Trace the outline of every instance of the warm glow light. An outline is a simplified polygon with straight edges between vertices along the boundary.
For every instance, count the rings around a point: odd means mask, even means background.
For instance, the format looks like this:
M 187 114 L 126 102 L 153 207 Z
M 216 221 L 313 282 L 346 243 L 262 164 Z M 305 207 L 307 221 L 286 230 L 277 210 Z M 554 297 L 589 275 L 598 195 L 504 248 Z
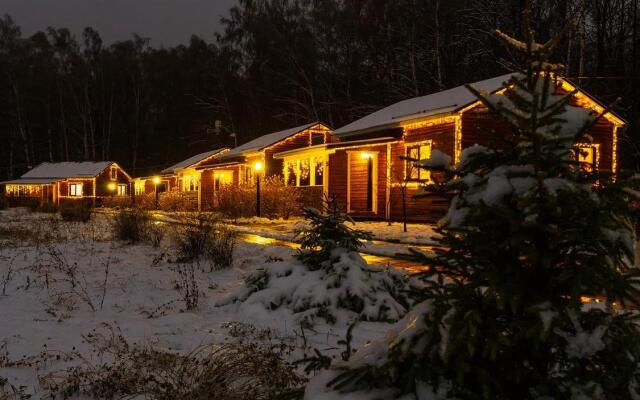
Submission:
M 115 183 L 113 182 L 112 182 L 108 184 L 108 189 L 111 191 L 115 191 L 117 187 Z
M 261 171 L 263 167 L 263 166 L 262 162 L 259 162 L 259 161 L 255 163 L 254 166 L 255 171 Z
M 155 178 L 154 176 L 152 180 L 155 185 L 157 185 L 161 183 L 161 178 L 156 176 Z
M 361 158 L 365 159 L 369 159 L 373 158 L 373 154 L 368 152 L 364 152 L 360 153 Z

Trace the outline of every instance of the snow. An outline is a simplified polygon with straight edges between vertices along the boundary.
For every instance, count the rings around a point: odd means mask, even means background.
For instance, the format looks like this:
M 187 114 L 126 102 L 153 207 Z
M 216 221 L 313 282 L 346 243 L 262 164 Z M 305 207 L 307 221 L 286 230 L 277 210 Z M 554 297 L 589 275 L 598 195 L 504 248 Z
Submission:
M 315 323 L 316 317 L 324 318 L 333 325 L 333 320 L 343 324 L 353 320 L 384 321 L 396 321 L 406 313 L 405 306 L 399 303 L 397 299 L 403 299 L 406 303 L 407 278 L 405 274 L 386 268 L 369 267 L 358 253 L 343 251 L 336 249 L 333 256 L 339 260 L 328 269 L 310 270 L 302 264 L 288 261 L 277 261 L 266 266 L 248 277 L 245 285 L 217 304 L 222 305 L 230 305 L 238 311 L 260 304 L 265 311 L 283 307 L 293 310 L 297 323 Z
M 425 96 L 413 98 L 396 103 L 364 117 L 334 131 L 333 134 L 339 137 L 343 137 L 356 134 L 368 129 L 398 126 L 400 122 L 435 115 L 451 112 L 464 107 L 476 101 L 476 98 L 464 85 Z M 471 84 L 477 89 L 489 92 L 493 92 L 502 88 L 504 84 L 513 74 L 507 74 Z
M 108 161 L 103 161 L 101 162 L 78 162 L 42 163 L 23 175 L 22 178 L 60 178 L 83 177 L 95 177 L 111 165 L 114 162 Z
M 188 168 L 205 160 L 227 149 L 226 147 L 224 148 L 220 148 L 202 153 L 198 154 L 162 170 L 161 173 L 166 174 L 174 173 L 176 170 L 181 169 Z
M 428 159 L 418 160 L 420 161 L 415 162 L 416 167 L 431 168 L 448 168 L 451 163 L 451 157 L 439 150 L 433 149 Z
M 50 184 L 54 183 L 60 179 L 57 178 L 22 178 L 10 181 L 0 182 L 0 184 L 18 184 L 16 185 L 25 184 L 23 185 L 30 184 Z
M 219 160 L 225 160 L 244 155 L 251 152 L 257 151 L 281 141 L 287 138 L 303 131 L 311 128 L 319 124 L 319 122 L 314 122 L 308 124 L 264 135 L 257 138 L 232 149 L 221 156 Z
M 52 354 L 67 354 L 77 350 L 86 360 L 95 357 L 83 336 L 109 325 L 117 326 L 127 341 L 134 344 L 152 344 L 160 349 L 188 352 L 203 344 L 230 341 L 228 323 L 249 323 L 260 329 L 271 329 L 296 343 L 297 349 L 291 360 L 298 360 L 318 347 L 325 355 L 338 357 L 345 347 L 337 342 L 345 338 L 347 325 L 339 324 L 331 325 L 318 321 L 313 331 L 305 330 L 305 342 L 300 337 L 300 328 L 295 314 L 286 308 L 268 310 L 257 301 L 254 307 L 216 306 L 220 301 L 243 286 L 247 276 L 268 265 L 280 265 L 283 269 L 296 267 L 295 249 L 242 242 L 238 243 L 232 268 L 213 272 L 196 268 L 195 274 L 200 294 L 199 308 L 192 311 L 185 310 L 180 291 L 176 289 L 177 265 L 169 261 L 173 252 L 168 233 L 160 249 L 145 245 L 132 246 L 110 240 L 108 216 L 97 214 L 89 224 L 63 222 L 54 215 L 29 213 L 22 209 L 11 209 L 0 212 L 0 314 L 3 320 L 0 326 L 0 375 L 16 386 L 23 385 L 38 399 L 46 394 L 37 379 L 47 373 L 65 369 L 76 361 L 67 362 L 52 360 L 39 366 L 6 368 L 2 366 L 6 358 L 13 361 L 39 355 L 43 350 Z M 391 325 L 387 323 L 361 321 L 353 329 L 353 347 L 358 348 L 384 333 Z M 77 286 L 71 289 L 68 273 L 75 270 Z M 11 238 L 2 235 L 3 229 L 15 229 Z M 6 280 L 5 296 L 1 291 Z

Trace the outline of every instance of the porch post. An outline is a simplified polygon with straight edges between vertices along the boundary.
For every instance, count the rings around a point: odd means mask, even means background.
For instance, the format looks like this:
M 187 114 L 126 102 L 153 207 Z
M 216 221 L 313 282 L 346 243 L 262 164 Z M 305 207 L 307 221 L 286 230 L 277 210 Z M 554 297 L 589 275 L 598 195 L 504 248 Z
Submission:
M 386 185 L 385 208 L 385 219 L 390 222 L 391 216 L 391 203 L 390 205 L 391 193 L 392 182 L 391 173 L 391 144 L 388 143 L 386 147 L 387 147 L 386 158 Z

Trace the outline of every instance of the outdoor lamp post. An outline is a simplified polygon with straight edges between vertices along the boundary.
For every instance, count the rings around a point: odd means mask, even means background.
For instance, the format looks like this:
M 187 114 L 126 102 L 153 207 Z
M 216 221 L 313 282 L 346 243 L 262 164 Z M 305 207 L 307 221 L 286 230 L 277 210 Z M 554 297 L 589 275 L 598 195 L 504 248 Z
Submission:
M 254 170 L 256 178 L 256 217 L 260 217 L 261 212 L 260 201 L 260 172 L 263 168 L 263 164 L 259 161 L 257 162 L 256 162 L 254 166 Z
M 159 207 L 159 197 L 158 186 L 161 182 L 161 181 L 160 177 L 156 176 L 157 177 L 153 177 L 154 188 L 155 196 L 155 208 L 158 209 Z

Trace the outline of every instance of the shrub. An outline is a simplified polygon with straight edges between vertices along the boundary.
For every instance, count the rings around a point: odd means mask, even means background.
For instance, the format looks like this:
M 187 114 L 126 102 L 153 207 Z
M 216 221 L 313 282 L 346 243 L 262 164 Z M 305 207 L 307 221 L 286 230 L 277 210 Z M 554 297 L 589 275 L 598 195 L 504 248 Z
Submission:
M 261 186 L 261 214 L 266 217 L 271 219 L 280 218 L 287 219 L 296 214 L 299 214 L 302 207 L 301 197 L 300 193 L 296 187 L 285 185 L 284 180 L 277 176 L 272 176 L 264 179 Z
M 185 222 L 186 226 L 175 234 L 174 240 L 178 256 L 178 262 L 189 262 L 197 260 L 204 256 L 208 241 L 211 240 L 214 233 L 214 226 L 216 222 L 214 218 L 208 215 L 200 214 L 196 218 L 195 224 L 189 221 Z
M 237 235 L 236 231 L 225 227 L 218 227 L 214 236 L 207 243 L 205 251 L 212 270 L 217 269 L 230 268 L 233 262 L 233 254 L 237 239 Z
M 167 211 L 177 211 L 196 210 L 198 206 L 197 192 L 183 192 L 175 190 L 168 192 L 163 192 L 159 194 L 159 209 Z M 155 207 L 155 194 L 152 194 L 154 203 Z
M 4 210 L 4 209 L 8 208 L 8 201 L 5 195 L 0 193 L 0 210 Z
M 146 211 L 135 208 L 133 209 L 127 209 L 119 211 L 114 215 L 111 226 L 113 235 L 115 239 L 129 242 L 130 243 L 138 243 L 148 238 L 150 229 L 150 220 Z
M 228 228 L 219 223 L 213 216 L 202 214 L 197 216 L 195 224 L 189 224 L 183 229 L 178 231 L 174 239 L 177 249 L 179 262 L 205 261 L 209 263 L 211 270 L 230 267 L 232 263 L 237 234 L 234 230 Z
M 60 212 L 61 218 L 65 221 L 88 222 L 91 217 L 91 209 L 88 205 L 81 202 L 76 202 L 63 205 L 60 208 Z
M 55 204 L 48 202 L 47 202 L 40 204 L 40 205 L 37 211 L 44 213 L 54 213 L 58 212 L 58 208 Z
M 222 185 L 217 194 L 217 202 L 216 209 L 228 218 L 235 218 L 255 216 L 256 210 L 256 196 L 255 187 L 251 187 L 246 185 L 235 186 L 237 185 Z
M 128 208 L 132 206 L 132 201 L 130 196 L 109 196 L 101 198 L 101 203 L 102 207 L 111 208 Z

